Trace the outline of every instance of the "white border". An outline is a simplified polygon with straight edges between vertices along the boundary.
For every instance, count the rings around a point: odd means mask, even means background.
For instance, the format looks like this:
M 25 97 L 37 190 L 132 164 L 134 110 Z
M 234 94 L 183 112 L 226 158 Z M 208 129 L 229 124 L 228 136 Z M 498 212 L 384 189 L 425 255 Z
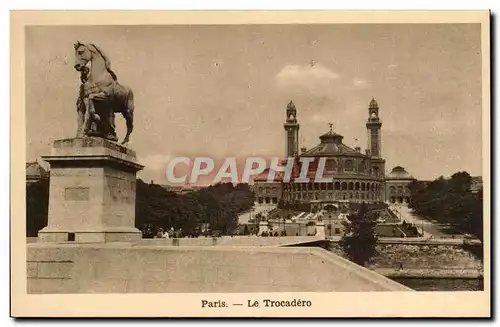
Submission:
M 230 1 L 210 1 L 210 6 L 206 2 L 188 0 L 180 1 L 159 7 L 157 1 L 147 0 L 124 2 L 118 7 L 114 7 L 105 1 L 88 0 L 79 2 L 45 1 L 8 1 L 2 2 L 2 9 L 121 9 L 249 9 L 279 9 L 283 10 L 292 9 L 358 9 L 387 10 L 401 9 L 405 10 L 416 9 L 469 9 L 492 9 L 494 13 L 499 13 L 499 1 L 487 1 L 483 0 L 467 1 L 435 1 L 421 0 L 417 2 L 389 1 L 352 1 L 331 3 L 327 1 L 298 1 L 294 0 L 273 2 L 260 0 Z M 4 63 L 9 62 L 10 53 L 6 45 L 0 52 L 2 65 L 0 65 L 4 78 L 0 79 L 2 96 L 0 96 L 3 105 L 0 110 L 5 110 L 3 115 L 4 119 L 0 120 L 3 125 L 0 129 L 0 140 L 3 144 L 4 153 L 10 153 L 9 135 L 10 131 L 10 120 L 5 117 L 9 117 L 10 101 L 9 80 L 5 77 L 10 75 L 10 67 Z M 0 160 L 2 176 L 0 205 L 4 213 L 2 221 L 3 241 L 3 258 L 9 258 L 9 222 L 7 218 L 9 214 L 9 186 L 10 172 L 8 160 Z M 2 10 L 0 15 L 1 27 L 0 35 L 5 46 L 9 41 L 9 14 L 7 10 Z M 4 268 L 0 271 L 7 290 L 10 271 Z M 5 294 L 2 299 L 5 309 L 9 304 L 9 294 Z M 104 322 L 91 321 L 83 323 L 95 326 L 104 325 Z M 498 39 L 498 35 L 493 33 L 492 47 Z M 498 235 L 498 222 L 492 235 Z M 422 322 L 427 326 L 436 324 L 436 322 Z M 500 195 L 491 202 L 499 203 Z M 498 85 L 495 85 L 494 94 L 498 94 Z M 261 321 L 253 322 L 260 325 L 268 323 Z M 344 324 L 345 322 L 336 321 L 335 324 Z M 498 115 L 494 122 L 498 123 Z M 13 319 L 8 322 L 13 323 Z

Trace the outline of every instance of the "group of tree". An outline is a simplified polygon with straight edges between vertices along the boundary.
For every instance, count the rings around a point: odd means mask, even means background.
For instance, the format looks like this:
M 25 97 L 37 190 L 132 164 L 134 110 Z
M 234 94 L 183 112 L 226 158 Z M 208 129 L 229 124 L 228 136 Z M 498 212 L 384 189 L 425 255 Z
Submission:
M 203 224 L 209 226 L 211 230 L 216 230 L 224 234 L 232 233 L 236 229 L 238 222 L 238 216 L 243 212 L 251 209 L 254 203 L 253 196 L 248 184 L 239 183 L 235 186 L 231 183 L 221 183 L 185 194 L 179 194 L 169 191 L 162 186 L 138 180 L 136 196 L 136 227 L 142 230 L 147 226 L 152 226 L 155 231 L 159 229 L 167 230 L 171 228 L 182 229 L 184 235 L 188 235 L 196 231 Z
M 344 228 L 344 234 L 340 241 L 340 245 L 342 248 L 344 253 L 348 259 L 364 267 L 368 261 L 377 253 L 376 246 L 377 242 L 376 223 L 378 216 L 378 211 L 369 208 L 367 204 L 363 203 L 356 209 L 351 211 L 347 216 L 347 220 L 343 222 Z
M 252 208 L 254 203 L 253 196 L 248 184 L 238 184 L 224 183 L 218 184 L 185 194 L 178 194 L 156 184 L 146 183 L 138 178 L 136 188 L 136 202 L 135 223 L 136 227 L 143 231 L 148 227 L 154 235 L 159 228 L 166 230 L 172 228 L 179 230 L 186 236 L 199 229 L 200 225 L 204 224 L 212 230 L 216 230 L 223 234 L 231 233 L 237 227 L 239 214 Z M 49 194 L 49 180 L 42 180 L 37 182 L 26 184 L 27 236 L 36 236 L 39 230 L 47 225 Z
M 467 172 L 457 172 L 447 179 L 441 177 L 429 183 L 417 182 L 410 184 L 410 188 L 412 199 L 410 206 L 413 210 L 420 214 L 428 217 L 440 223 L 449 225 L 455 230 L 471 234 L 482 240 L 483 234 L 483 193 L 482 188 L 477 192 L 471 192 L 472 178 Z

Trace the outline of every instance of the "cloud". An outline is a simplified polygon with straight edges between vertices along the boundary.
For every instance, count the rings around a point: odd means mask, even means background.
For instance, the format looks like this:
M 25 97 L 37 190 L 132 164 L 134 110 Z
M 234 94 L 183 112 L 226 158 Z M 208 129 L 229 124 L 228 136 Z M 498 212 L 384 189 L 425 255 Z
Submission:
M 324 87 L 328 87 L 333 81 L 337 80 L 341 76 L 322 64 L 312 62 L 308 65 L 286 65 L 276 76 L 276 80 L 279 87 L 284 88 L 296 87 L 309 89 L 310 90 L 323 90 Z
M 367 80 L 357 77 L 355 77 L 352 82 L 352 84 L 356 87 L 361 88 L 369 86 Z

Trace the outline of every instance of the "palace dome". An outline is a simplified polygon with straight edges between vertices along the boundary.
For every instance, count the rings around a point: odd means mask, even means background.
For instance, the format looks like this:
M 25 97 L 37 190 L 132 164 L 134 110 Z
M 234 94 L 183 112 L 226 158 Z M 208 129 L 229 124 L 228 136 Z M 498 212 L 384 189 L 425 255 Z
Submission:
M 402 167 L 401 166 L 397 166 L 392 169 L 392 170 L 386 177 L 386 179 L 413 179 L 415 178 Z
M 308 157 L 315 156 L 333 156 L 351 154 L 365 156 L 353 148 L 352 148 L 342 143 L 343 136 L 334 132 L 331 129 L 330 131 L 320 136 L 320 143 L 312 148 L 302 153 L 300 156 Z

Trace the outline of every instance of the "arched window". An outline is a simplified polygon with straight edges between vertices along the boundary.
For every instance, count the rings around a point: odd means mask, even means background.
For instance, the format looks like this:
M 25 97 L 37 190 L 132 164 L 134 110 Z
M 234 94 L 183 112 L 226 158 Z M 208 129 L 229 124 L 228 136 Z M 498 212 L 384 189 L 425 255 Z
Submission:
M 360 188 L 360 183 L 358 182 L 357 182 L 354 184 L 354 188 L 357 192 Z
M 398 196 L 399 194 L 403 194 L 403 187 L 402 186 L 398 186 L 397 189 Z
M 335 182 L 334 187 L 335 190 L 340 190 L 341 189 L 340 182 Z
M 349 190 L 353 190 L 354 186 L 353 182 L 349 182 L 348 187 Z
M 325 166 L 325 170 L 330 172 L 337 171 L 337 164 L 336 160 L 332 158 L 328 158 L 326 161 Z
M 361 184 L 361 190 L 364 191 L 365 191 L 365 184 L 363 181 Z
M 348 183 L 344 182 L 342 184 L 342 190 L 347 190 L 347 184 Z
M 389 191 L 390 189 L 390 194 L 392 195 L 396 193 L 396 189 L 395 186 L 390 186 Z
M 346 160 L 344 166 L 344 170 L 347 171 L 353 171 L 353 164 L 352 160 Z

